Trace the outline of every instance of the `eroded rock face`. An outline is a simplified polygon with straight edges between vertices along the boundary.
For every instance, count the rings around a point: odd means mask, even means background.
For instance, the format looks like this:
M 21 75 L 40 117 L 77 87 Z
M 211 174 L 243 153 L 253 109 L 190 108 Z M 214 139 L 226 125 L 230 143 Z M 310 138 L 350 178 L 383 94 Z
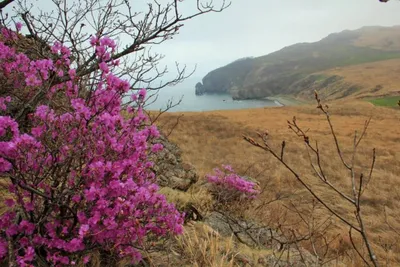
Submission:
M 218 212 L 213 212 L 205 218 L 205 223 L 207 224 L 215 230 L 220 234 L 224 236 L 229 236 L 234 235 L 235 240 L 247 245 L 251 247 L 266 247 L 274 249 L 279 249 L 279 244 L 274 238 L 279 235 L 273 230 L 269 228 L 265 227 L 261 227 L 251 222 L 245 221 L 229 216 L 224 215 Z
M 198 177 L 197 173 L 195 169 L 191 164 L 182 162 L 181 155 L 181 151 L 179 147 L 175 144 L 169 141 L 166 137 L 162 136 L 156 140 L 155 139 L 155 143 L 160 143 L 165 147 L 161 152 L 157 154 L 155 160 L 154 158 L 155 165 L 153 169 L 156 175 L 158 184 L 163 187 L 169 187 L 174 189 L 178 189 L 183 191 L 187 191 L 191 185 L 198 181 Z
M 206 92 L 205 91 L 204 87 L 201 82 L 198 82 L 195 87 L 195 94 L 198 95 L 202 95 Z

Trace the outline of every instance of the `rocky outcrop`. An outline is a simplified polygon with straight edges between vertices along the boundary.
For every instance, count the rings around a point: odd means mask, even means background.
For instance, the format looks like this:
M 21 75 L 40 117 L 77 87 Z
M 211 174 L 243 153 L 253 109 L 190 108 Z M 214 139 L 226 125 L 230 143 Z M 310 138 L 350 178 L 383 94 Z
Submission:
M 166 137 L 162 136 L 156 140 L 155 139 L 155 143 L 160 143 L 165 147 L 161 152 L 157 154 L 154 160 L 155 164 L 153 168 L 157 178 L 157 182 L 160 186 L 165 187 L 169 187 L 174 189 L 178 189 L 184 191 L 188 190 L 190 186 L 198 181 L 198 176 L 195 169 L 191 164 L 183 162 L 181 156 L 181 151 L 179 147 L 175 144 L 169 141 Z
M 202 86 L 205 93 L 212 93 L 216 94 L 229 93 L 233 85 L 240 86 L 245 79 L 246 75 L 252 70 L 254 63 L 254 58 L 244 58 L 231 63 L 224 67 L 214 70 L 207 74 L 202 80 Z
M 255 262 L 240 253 L 236 255 L 235 262 L 250 264 L 250 266 L 281 266 L 279 267 L 290 266 L 302 267 L 309 266 L 320 266 L 317 258 L 308 251 L 304 249 L 288 243 L 284 236 L 280 235 L 276 231 L 271 228 L 263 226 L 253 222 L 243 220 L 217 212 L 213 212 L 205 218 L 204 223 L 208 225 L 219 234 L 226 237 L 233 236 L 234 240 L 250 247 L 256 248 L 271 249 L 271 251 L 276 251 L 277 253 L 261 257 Z M 285 250 L 291 258 L 286 258 L 279 257 Z M 243 266 L 241 263 L 239 266 Z
M 253 223 L 252 223 L 229 216 L 219 212 L 213 212 L 205 218 L 204 222 L 214 229 L 220 234 L 224 236 L 229 236 L 233 235 L 236 240 L 245 244 L 252 247 L 266 247 L 271 248 L 279 245 L 273 241 L 273 236 L 277 235 L 275 231 L 271 229 L 262 227 L 258 227 Z
M 198 95 L 202 95 L 206 92 L 205 91 L 203 84 L 200 82 L 198 82 L 195 87 L 195 94 Z

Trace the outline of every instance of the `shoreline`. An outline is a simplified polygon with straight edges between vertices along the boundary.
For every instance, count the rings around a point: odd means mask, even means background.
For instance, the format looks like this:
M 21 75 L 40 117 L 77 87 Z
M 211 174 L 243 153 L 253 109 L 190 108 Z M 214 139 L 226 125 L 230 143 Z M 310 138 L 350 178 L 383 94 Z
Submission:
M 305 103 L 291 97 L 283 96 L 272 96 L 274 97 L 269 97 L 263 98 L 272 101 L 279 107 L 290 106 L 298 106 L 303 104 Z
M 264 105 L 256 107 L 234 108 L 235 107 L 230 108 L 226 108 L 216 107 L 212 109 L 205 108 L 204 110 L 172 110 L 166 111 L 170 113 L 181 112 L 207 112 L 211 111 L 232 110 L 245 110 L 249 109 L 266 108 L 278 108 L 294 106 L 298 106 L 306 103 L 296 99 L 295 99 L 290 96 L 286 96 L 282 95 L 283 96 L 277 96 L 260 98 L 255 100 L 263 101 L 262 100 L 266 101 L 273 102 L 273 105 L 270 104 L 265 106 Z M 148 111 L 154 112 L 158 112 L 160 110 L 156 109 L 148 109 Z M 248 101 L 248 100 L 233 100 L 233 102 L 242 102 Z M 253 100 L 254 99 L 249 99 L 249 100 Z
M 278 100 L 273 100 L 274 103 L 279 107 L 284 107 L 285 105 Z

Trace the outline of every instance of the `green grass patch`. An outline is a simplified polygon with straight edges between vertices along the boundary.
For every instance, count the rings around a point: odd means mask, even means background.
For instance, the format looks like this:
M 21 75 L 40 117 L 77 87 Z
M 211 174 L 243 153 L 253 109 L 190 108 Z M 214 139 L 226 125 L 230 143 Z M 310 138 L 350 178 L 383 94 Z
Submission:
M 388 96 L 390 97 L 385 97 L 373 99 L 367 100 L 377 106 L 394 107 L 398 106 L 398 102 L 400 101 L 400 96 Z

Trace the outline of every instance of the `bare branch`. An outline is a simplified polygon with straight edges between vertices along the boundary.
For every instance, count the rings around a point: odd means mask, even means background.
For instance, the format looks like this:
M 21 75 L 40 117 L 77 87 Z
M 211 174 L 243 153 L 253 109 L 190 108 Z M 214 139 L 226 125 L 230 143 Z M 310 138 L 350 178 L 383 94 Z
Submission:
M 8 5 L 15 1 L 16 0 L 3 0 L 5 1 L 1 1 L 0 4 L 0 10 L 7 6 Z
M 307 191 L 334 216 L 350 227 L 349 236 L 352 230 L 357 231 L 361 236 L 364 244 L 368 252 L 369 259 L 373 266 L 378 266 L 377 261 L 366 232 L 361 211 L 361 197 L 364 190 L 372 175 L 375 163 L 375 148 L 373 151 L 373 157 L 369 173 L 369 180 L 365 184 L 363 173 L 360 174 L 357 185 L 355 177 L 355 158 L 357 153 L 357 149 L 360 143 L 365 136 L 371 120 L 370 117 L 365 123 L 361 135 L 355 134 L 353 140 L 352 154 L 350 163 L 346 162 L 341 149 L 332 123 L 328 111 L 328 105 L 322 106 L 321 101 L 315 91 L 315 98 L 318 104 L 317 108 L 324 113 L 330 129 L 331 134 L 333 137 L 337 153 L 344 167 L 350 172 L 351 184 L 351 189 L 353 193 L 353 197 L 348 196 L 340 189 L 331 183 L 325 174 L 322 165 L 320 150 L 316 141 L 315 147 L 311 145 L 309 136 L 301 128 L 297 123 L 296 117 L 293 117 L 292 121 L 288 121 L 288 126 L 295 134 L 303 139 L 305 144 L 311 167 L 314 173 L 322 183 L 326 185 L 336 193 L 343 199 L 350 203 L 354 206 L 354 218 L 357 222 L 353 222 L 345 216 L 340 214 L 331 207 L 328 202 L 321 198 L 316 193 L 304 180 L 283 158 L 284 143 L 282 143 L 280 153 L 273 150 L 267 141 L 268 134 L 263 134 L 257 133 L 259 137 L 264 141 L 262 145 L 250 137 L 243 135 L 243 138 L 252 145 L 270 153 L 274 157 L 288 170 L 289 170 Z M 362 259 L 367 262 L 352 241 L 354 248 Z M 315 164 L 311 154 L 317 159 Z

